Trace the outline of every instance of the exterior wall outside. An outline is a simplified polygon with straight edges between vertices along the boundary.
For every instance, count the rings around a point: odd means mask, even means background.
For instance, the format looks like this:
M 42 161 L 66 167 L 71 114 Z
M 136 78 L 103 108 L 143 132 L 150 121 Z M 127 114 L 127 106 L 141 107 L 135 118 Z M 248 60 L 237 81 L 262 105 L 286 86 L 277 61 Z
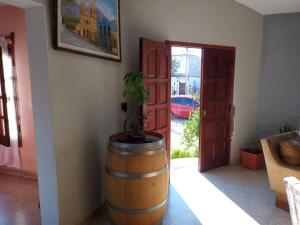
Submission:
M 300 21 L 300 13 L 293 13 L 291 14 L 281 14 L 268 16 L 264 16 L 263 42 L 262 55 L 261 71 L 258 103 L 257 126 L 257 135 L 260 137 L 265 137 L 279 133 L 279 127 L 285 124 L 286 121 L 299 127 L 300 125 L 300 93 L 299 89 L 300 79 L 299 71 L 300 53 L 300 31 L 299 27 Z
M 35 138 L 34 131 L 34 127 L 32 107 L 31 89 L 28 57 L 27 38 L 25 24 L 25 14 L 24 10 L 11 6 L 2 6 L 0 9 L 0 34 L 8 34 L 14 31 L 15 35 L 15 46 L 16 62 L 17 84 L 19 99 L 19 106 L 21 122 L 22 146 L 20 149 L 21 159 L 21 169 L 24 170 L 36 173 L 37 170 L 36 165 Z
M 186 94 L 189 95 L 200 96 L 200 91 L 201 79 L 196 77 L 188 77 L 190 78 L 173 76 L 171 78 L 171 94 L 174 95 L 179 95 L 179 83 L 186 83 Z M 188 79 L 188 83 L 186 82 Z

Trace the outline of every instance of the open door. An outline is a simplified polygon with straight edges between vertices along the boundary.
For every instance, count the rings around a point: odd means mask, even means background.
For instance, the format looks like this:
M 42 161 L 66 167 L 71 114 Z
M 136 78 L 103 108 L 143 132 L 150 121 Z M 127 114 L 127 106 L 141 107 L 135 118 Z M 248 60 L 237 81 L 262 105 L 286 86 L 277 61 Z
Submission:
M 200 102 L 201 106 L 200 139 L 199 171 L 203 171 L 227 165 L 229 164 L 230 156 L 231 134 L 231 114 L 233 98 L 234 65 L 235 55 L 235 50 L 203 48 L 202 66 L 202 77 L 201 98 Z
M 168 44 L 141 38 L 140 41 L 140 61 L 141 70 L 144 74 L 144 80 L 145 86 L 149 92 L 149 96 L 147 104 L 144 107 L 144 113 L 148 118 L 147 122 L 146 122 L 144 127 L 145 131 L 154 131 L 159 133 L 163 135 L 165 139 L 168 160 L 170 163 L 170 100 L 171 66 L 171 52 L 170 45 Z

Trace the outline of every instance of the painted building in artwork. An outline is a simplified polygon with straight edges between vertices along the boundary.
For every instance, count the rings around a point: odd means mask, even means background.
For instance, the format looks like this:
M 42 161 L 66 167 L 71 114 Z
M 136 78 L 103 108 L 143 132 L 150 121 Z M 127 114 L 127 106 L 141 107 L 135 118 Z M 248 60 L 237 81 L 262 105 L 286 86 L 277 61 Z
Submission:
M 117 29 L 117 20 L 116 20 L 112 22 L 112 26 L 111 41 L 112 49 L 112 53 L 117 55 L 118 53 L 118 36 L 116 31 Z
M 78 24 L 77 24 L 75 28 L 75 32 L 82 37 L 87 39 L 92 42 L 96 42 L 97 40 L 97 35 L 98 31 L 97 26 L 97 19 L 95 2 L 94 0 L 90 0 L 90 5 L 91 6 L 87 7 L 86 2 L 86 0 L 81 0 L 80 9 L 80 20 Z
M 111 49 L 112 45 L 111 41 L 111 37 L 112 31 L 110 22 L 104 17 L 101 17 L 101 18 L 98 23 L 98 25 L 100 36 L 100 42 L 104 48 L 105 47 L 107 49 Z
M 111 37 L 112 49 L 112 53 L 117 55 L 118 53 L 117 37 L 117 32 L 113 31 L 115 32 L 112 32 Z

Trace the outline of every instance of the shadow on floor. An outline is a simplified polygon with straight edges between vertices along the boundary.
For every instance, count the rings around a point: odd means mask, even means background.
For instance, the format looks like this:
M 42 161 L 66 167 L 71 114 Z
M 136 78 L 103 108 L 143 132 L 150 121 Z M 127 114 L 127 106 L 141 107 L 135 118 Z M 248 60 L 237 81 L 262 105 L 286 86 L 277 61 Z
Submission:
M 189 207 L 177 192 L 173 186 L 171 185 L 169 190 L 169 194 L 167 206 L 165 215 L 163 220 L 163 224 L 161 225 L 202 225 L 197 218 L 189 208 Z M 101 212 L 98 216 L 96 220 L 91 223 L 90 225 L 111 225 L 111 224 L 108 217 L 107 212 Z
M 266 171 L 262 170 L 258 171 L 250 171 L 240 167 L 241 166 L 225 167 L 221 168 L 204 173 L 199 173 L 197 169 L 197 164 L 193 163 L 192 165 L 182 168 L 181 167 L 171 171 L 171 184 L 169 194 L 168 203 L 163 223 L 163 225 L 216 225 L 220 224 L 255 225 L 291 225 L 290 215 L 274 206 L 275 195 L 270 189 L 267 177 Z M 110 225 L 107 219 L 107 215 L 99 214 L 98 219 L 91 224 L 93 225 Z
M 186 203 L 172 185 L 170 185 L 168 203 L 165 216 L 164 219 L 163 225 L 202 225 Z

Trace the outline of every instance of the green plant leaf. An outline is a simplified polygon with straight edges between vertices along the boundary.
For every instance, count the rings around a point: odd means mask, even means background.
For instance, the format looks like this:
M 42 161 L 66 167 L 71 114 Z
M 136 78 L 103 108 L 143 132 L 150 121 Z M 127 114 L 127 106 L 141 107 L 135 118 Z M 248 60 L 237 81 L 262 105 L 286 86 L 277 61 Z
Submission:
M 193 151 L 198 151 L 199 147 L 199 143 L 200 127 L 200 112 L 198 111 L 192 110 L 194 111 L 191 111 L 190 117 L 186 126 L 184 129 L 183 134 L 183 136 L 181 140 L 181 144 L 188 150 L 190 151 L 195 150 Z

